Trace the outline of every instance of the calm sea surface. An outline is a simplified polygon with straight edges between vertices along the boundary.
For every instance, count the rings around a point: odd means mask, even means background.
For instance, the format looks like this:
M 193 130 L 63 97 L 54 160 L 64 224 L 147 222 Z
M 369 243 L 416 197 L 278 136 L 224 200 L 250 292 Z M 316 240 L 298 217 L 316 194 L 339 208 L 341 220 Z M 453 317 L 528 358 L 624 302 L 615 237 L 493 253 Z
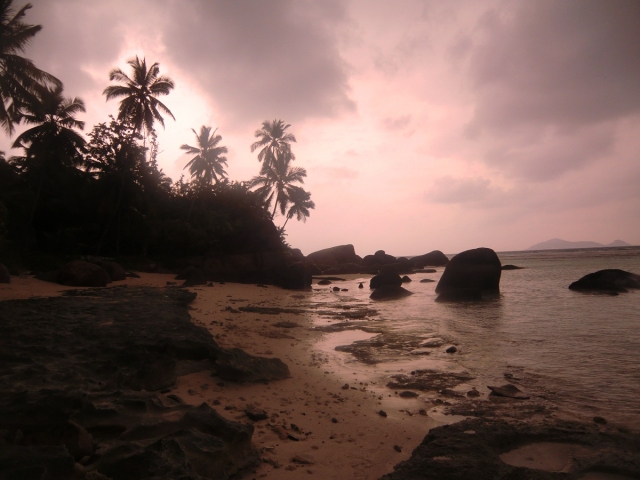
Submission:
M 411 276 L 414 281 L 404 286 L 415 294 L 403 300 L 373 303 L 369 299 L 368 278 L 352 279 L 339 285 L 350 290 L 336 294 L 314 291 L 314 300 L 340 302 L 346 305 L 368 305 L 380 313 L 366 324 L 383 328 L 386 348 L 379 352 L 380 367 L 389 372 L 429 367 L 435 361 L 445 362 L 450 368 L 467 370 L 483 382 L 506 383 L 504 373 L 513 375 L 521 389 L 546 396 L 550 395 L 566 408 L 587 416 L 599 415 L 618 423 L 640 428 L 640 290 L 614 296 L 573 292 L 566 287 L 586 274 L 605 268 L 617 268 L 640 274 L 640 247 L 621 248 L 508 252 L 498 253 L 502 264 L 514 264 L 525 269 L 502 272 L 499 298 L 477 302 L 446 304 L 435 302 L 435 287 L 444 269 L 439 267 L 437 273 L 418 273 Z M 425 348 L 416 347 L 416 338 L 423 342 L 443 340 L 444 346 L 427 349 L 430 355 L 420 355 Z M 443 352 L 449 344 L 456 344 L 460 351 L 452 356 Z M 364 289 L 356 289 L 358 281 L 366 281 Z M 422 278 L 434 279 L 434 283 L 419 283 Z

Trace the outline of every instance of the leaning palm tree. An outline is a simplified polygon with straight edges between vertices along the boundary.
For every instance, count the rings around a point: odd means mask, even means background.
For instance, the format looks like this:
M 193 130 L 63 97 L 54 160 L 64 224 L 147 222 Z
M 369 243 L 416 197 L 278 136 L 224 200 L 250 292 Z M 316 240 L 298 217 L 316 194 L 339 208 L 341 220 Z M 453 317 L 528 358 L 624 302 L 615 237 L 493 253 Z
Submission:
M 12 0 L 0 0 L 0 124 L 9 135 L 13 133 L 15 123 L 19 122 L 21 115 L 21 109 L 24 104 L 33 104 L 37 98 L 37 91 L 44 87 L 61 87 L 62 83 L 55 77 L 37 68 L 32 61 L 21 56 L 28 44 L 41 29 L 41 25 L 30 25 L 23 22 L 27 10 L 31 8 L 31 4 L 26 4 L 15 13 L 12 7 Z
M 311 194 L 300 187 L 294 186 L 290 193 L 290 198 L 291 206 L 287 213 L 285 222 L 282 227 L 283 231 L 288 221 L 295 216 L 298 221 L 306 222 L 306 218 L 310 217 L 310 209 L 315 209 L 315 204 L 311 199 Z
M 75 130 L 84 128 L 84 122 L 76 119 L 75 115 L 81 112 L 85 112 L 84 102 L 79 98 L 64 98 L 62 85 L 58 85 L 52 89 L 41 89 L 38 95 L 31 103 L 24 103 L 21 116 L 24 123 L 34 126 L 20 134 L 13 143 L 12 148 L 22 148 L 25 153 L 24 157 L 20 157 L 15 160 L 23 172 L 35 174 L 38 183 L 34 204 L 28 221 L 31 225 L 38 204 L 43 185 L 47 177 L 57 170 L 68 167 L 73 167 L 82 163 L 81 153 L 85 145 L 85 139 Z
M 290 164 L 292 157 L 291 152 L 286 151 L 284 152 L 279 152 L 271 164 L 266 167 L 263 165 L 260 175 L 255 177 L 248 182 L 249 188 L 256 188 L 256 192 L 264 202 L 265 206 L 269 209 L 272 202 L 274 206 L 271 215 L 271 219 L 273 219 L 279 206 L 282 215 L 285 215 L 287 207 L 291 200 L 292 193 L 297 187 L 293 183 L 304 183 L 304 179 L 307 175 L 306 169 L 299 167 L 291 167 Z
M 294 135 L 285 131 L 292 125 L 286 124 L 281 120 L 274 119 L 272 122 L 267 121 L 263 121 L 261 129 L 257 130 L 254 135 L 258 140 L 251 145 L 251 153 L 260 147 L 261 149 L 258 155 L 258 160 L 263 162 L 263 168 L 268 169 L 270 165 L 276 158 L 279 153 L 283 154 L 288 153 L 291 160 L 295 160 L 295 156 L 291 151 L 291 142 L 297 142 Z
M 217 129 L 211 132 L 211 127 L 202 125 L 199 134 L 193 129 L 192 130 L 197 140 L 197 147 L 183 144 L 180 148 L 191 155 L 196 155 L 185 165 L 184 169 L 188 168 L 192 178 L 196 178 L 202 181 L 207 185 L 211 185 L 215 181 L 216 185 L 223 178 L 227 176 L 224 167 L 227 163 L 227 158 L 222 154 L 226 154 L 228 150 L 225 146 L 218 146 L 222 138 L 221 135 L 216 135 Z
M 159 76 L 159 64 L 155 63 L 148 68 L 144 57 L 141 61 L 138 56 L 127 62 L 132 69 L 132 76 L 130 77 L 119 68 L 113 69 L 110 73 L 110 80 L 118 82 L 124 85 L 111 85 L 102 92 L 106 97 L 107 101 L 114 98 L 122 98 L 119 108 L 118 120 L 128 122 L 133 126 L 136 133 L 140 133 L 143 128 L 148 132 L 152 131 L 154 122 L 158 121 L 164 128 L 164 120 L 160 112 L 161 111 L 175 120 L 175 118 L 169 109 L 155 97 L 161 95 L 168 95 L 174 87 L 174 82 L 166 76 Z

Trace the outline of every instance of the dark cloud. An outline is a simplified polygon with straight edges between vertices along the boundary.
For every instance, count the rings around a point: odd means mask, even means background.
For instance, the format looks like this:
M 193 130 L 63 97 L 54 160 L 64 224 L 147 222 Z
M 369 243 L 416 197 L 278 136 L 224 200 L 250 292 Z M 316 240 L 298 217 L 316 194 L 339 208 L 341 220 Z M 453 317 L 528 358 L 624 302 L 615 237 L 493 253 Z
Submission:
M 511 1 L 502 3 L 500 9 L 488 11 L 480 20 L 473 48 L 469 49 L 472 79 L 478 94 L 477 108 L 472 124 L 473 129 L 510 129 L 528 124 L 561 125 L 588 125 L 629 115 L 640 111 L 640 89 L 636 86 L 640 75 L 640 3 L 636 0 L 574 0 L 568 1 L 540 0 L 535 2 Z M 466 46 L 465 41 L 458 39 L 458 45 Z M 459 46 L 457 52 L 467 50 Z
M 253 123 L 272 118 L 283 118 L 290 122 L 299 121 L 307 117 L 332 116 L 345 109 L 355 108 L 348 95 L 346 67 L 338 51 L 336 28 L 345 17 L 340 3 L 285 0 L 276 0 L 255 2 L 247 0 L 223 1 L 174 2 L 169 11 L 171 21 L 164 33 L 167 56 L 185 72 L 191 75 L 219 106 L 224 116 L 235 121 Z

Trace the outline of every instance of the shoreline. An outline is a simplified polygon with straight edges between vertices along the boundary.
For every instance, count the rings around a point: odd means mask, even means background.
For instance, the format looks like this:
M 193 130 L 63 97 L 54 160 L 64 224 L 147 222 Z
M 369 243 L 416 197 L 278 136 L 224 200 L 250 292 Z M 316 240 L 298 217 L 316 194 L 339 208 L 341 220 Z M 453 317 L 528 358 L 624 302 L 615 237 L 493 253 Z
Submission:
M 207 368 L 178 376 L 175 385 L 162 391 L 166 395 L 179 397 L 185 404 L 195 408 L 205 402 L 227 420 L 253 425 L 252 441 L 262 459 L 258 465 L 241 472 L 235 479 L 271 478 L 296 479 L 310 474 L 318 478 L 353 478 L 357 479 L 404 478 L 400 472 L 411 470 L 412 462 L 429 462 L 431 457 L 415 461 L 422 451 L 430 451 L 429 438 L 447 433 L 453 443 L 465 440 L 470 431 L 494 435 L 498 450 L 505 449 L 501 435 L 514 437 L 513 424 L 520 425 L 524 443 L 527 436 L 567 442 L 572 440 L 552 428 L 557 423 L 584 430 L 584 438 L 597 445 L 601 434 L 616 438 L 625 433 L 613 426 L 578 423 L 574 419 L 558 414 L 545 398 L 525 402 L 483 394 L 481 399 L 467 398 L 447 389 L 422 391 L 416 396 L 405 398 L 401 395 L 403 388 L 391 389 L 386 386 L 389 372 L 382 369 L 369 369 L 352 354 L 333 350 L 336 345 L 372 337 L 365 326 L 349 319 L 361 319 L 373 311 L 365 306 L 354 306 L 336 296 L 327 297 L 332 301 L 314 301 L 314 291 L 295 291 L 249 284 L 218 284 L 188 288 L 198 296 L 186 308 L 194 325 L 205 327 L 221 348 L 240 348 L 252 355 L 280 359 L 289 366 L 290 378 L 254 383 L 236 383 L 220 380 Z M 24 277 L 13 277 L 14 283 L 0 286 L 0 300 L 57 296 L 71 288 Z M 131 278 L 111 285 L 163 287 L 175 280 L 172 274 L 143 274 L 138 278 Z M 264 420 L 250 420 L 247 411 L 264 413 Z M 326 324 L 331 327 L 348 325 L 346 329 L 314 328 Z M 627 466 L 619 472 L 635 472 L 634 467 Z M 454 372 L 444 370 L 440 375 L 445 379 Z M 451 427 L 430 431 L 436 427 L 453 423 Z M 540 456 L 545 457 L 550 449 L 543 447 Z M 444 478 L 458 478 L 441 472 Z M 468 384 L 457 382 L 465 390 Z M 497 459 L 500 468 L 508 468 Z M 437 367 L 438 359 L 429 362 Z M 458 471 L 453 463 L 449 470 Z M 572 457 L 565 458 L 566 466 Z

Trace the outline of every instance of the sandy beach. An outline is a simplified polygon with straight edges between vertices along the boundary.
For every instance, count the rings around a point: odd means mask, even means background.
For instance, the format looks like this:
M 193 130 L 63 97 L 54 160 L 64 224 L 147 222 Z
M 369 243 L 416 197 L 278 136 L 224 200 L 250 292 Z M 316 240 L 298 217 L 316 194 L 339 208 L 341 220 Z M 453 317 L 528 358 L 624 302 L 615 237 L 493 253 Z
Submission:
M 302 473 L 320 478 L 344 478 L 373 479 L 390 472 L 397 463 L 408 458 L 430 428 L 444 423 L 417 412 L 425 406 L 419 400 L 385 396 L 355 377 L 347 383 L 349 372 L 338 372 L 322 352 L 314 347 L 326 334 L 312 329 L 313 320 L 308 313 L 287 313 L 269 314 L 241 311 L 242 307 L 252 306 L 293 310 L 304 304 L 313 293 L 282 290 L 276 287 L 227 283 L 191 288 L 198 296 L 188 308 L 193 322 L 208 329 L 222 348 L 238 347 L 253 355 L 281 358 L 289 367 L 292 377 L 266 384 L 222 382 L 207 370 L 180 377 L 172 391 L 187 403 L 197 405 L 206 402 L 229 420 L 255 423 L 253 442 L 261 453 L 262 462 L 254 471 L 246 472 L 243 478 L 300 478 Z M 0 300 L 61 295 L 68 287 L 45 282 L 28 277 L 14 277 L 11 284 L 0 286 Z M 140 273 L 141 278 L 131 278 L 111 285 L 150 286 L 161 287 L 174 282 L 174 275 Z M 262 409 L 269 415 L 266 420 L 252 422 L 245 413 L 246 408 Z

